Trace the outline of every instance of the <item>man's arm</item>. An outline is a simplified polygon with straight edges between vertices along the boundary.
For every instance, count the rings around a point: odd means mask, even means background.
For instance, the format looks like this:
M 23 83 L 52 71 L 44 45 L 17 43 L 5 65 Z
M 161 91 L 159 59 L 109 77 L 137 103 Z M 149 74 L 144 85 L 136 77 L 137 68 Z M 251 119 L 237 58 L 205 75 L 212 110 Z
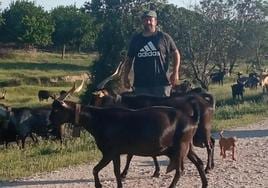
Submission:
M 129 78 L 129 74 L 132 66 L 133 60 L 133 58 L 127 57 L 125 62 L 124 71 L 124 77 L 123 82 L 125 83 L 123 83 L 125 87 L 125 88 L 130 89 L 131 87 L 130 81 Z
M 175 50 L 172 54 L 172 58 L 173 68 L 172 73 L 170 77 L 170 82 L 172 86 L 176 86 L 174 85 L 178 84 L 179 79 L 179 75 L 180 59 L 180 54 L 178 50 Z

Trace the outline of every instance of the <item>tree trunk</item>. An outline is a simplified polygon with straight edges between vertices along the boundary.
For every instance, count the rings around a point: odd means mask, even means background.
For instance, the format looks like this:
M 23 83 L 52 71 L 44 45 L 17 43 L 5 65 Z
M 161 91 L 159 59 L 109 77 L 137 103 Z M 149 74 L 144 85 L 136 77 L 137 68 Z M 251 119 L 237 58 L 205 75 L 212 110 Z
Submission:
M 61 58 L 64 59 L 66 47 L 65 43 L 64 45 L 63 43 L 62 54 Z

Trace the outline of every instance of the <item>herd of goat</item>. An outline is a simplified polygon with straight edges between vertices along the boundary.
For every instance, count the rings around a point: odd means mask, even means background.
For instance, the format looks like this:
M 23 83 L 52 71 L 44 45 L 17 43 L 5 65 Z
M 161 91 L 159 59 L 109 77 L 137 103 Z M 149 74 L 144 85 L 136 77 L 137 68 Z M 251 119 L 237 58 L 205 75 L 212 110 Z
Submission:
M 244 94 L 245 88 L 256 89 L 260 85 L 263 89 L 263 93 L 267 93 L 268 91 L 268 73 L 263 73 L 259 75 L 255 72 L 249 73 L 249 75 L 247 76 L 242 76 L 242 73 L 238 72 L 237 75 L 238 77 L 236 81 L 237 82 L 232 85 L 231 86 L 231 90 L 233 99 L 239 99 L 244 100 Z M 213 73 L 210 76 L 212 83 L 218 83 L 219 85 L 223 85 L 223 81 L 225 76 L 225 71 L 221 71 Z
M 29 136 L 37 143 L 37 135 L 46 138 L 51 134 L 62 141 L 63 137 L 63 127 L 65 123 L 70 123 L 75 126 L 82 127 L 93 135 L 97 146 L 102 154 L 102 158 L 94 168 L 93 173 L 95 181 L 95 187 L 99 188 L 101 185 L 98 174 L 108 163 L 112 161 L 114 166 L 114 172 L 116 179 L 117 187 L 122 187 L 122 179 L 126 177 L 131 160 L 134 155 L 152 157 L 155 165 L 154 177 L 158 177 L 160 169 L 156 156 L 164 155 L 169 158 L 169 163 L 166 170 L 167 173 L 176 170 L 173 179 L 169 187 L 175 187 L 184 169 L 184 161 L 186 157 L 195 165 L 199 173 L 203 187 L 208 187 L 207 173 L 214 168 L 214 153 L 215 141 L 211 134 L 211 126 L 214 110 L 215 112 L 215 101 L 213 95 L 200 88 L 191 88 L 187 81 L 173 89 L 172 93 L 170 97 L 160 97 L 144 95 L 135 95 L 130 92 L 123 93 L 119 95 L 115 95 L 104 89 L 92 93 L 92 97 L 89 105 L 83 105 L 72 101 L 66 100 L 68 96 L 82 89 L 84 81 L 77 89 L 75 85 L 67 92 L 64 91 L 57 97 L 46 91 L 39 92 L 38 96 L 40 101 L 51 97 L 53 100 L 51 107 L 29 108 L 11 108 L 4 105 L 0 105 L 0 142 L 7 144 L 12 141 L 22 142 L 22 147 L 25 147 L 25 138 Z M 207 150 L 207 164 L 205 168 L 202 161 L 194 151 L 193 146 L 204 148 Z M 120 155 L 127 154 L 127 162 L 125 167 L 121 173 L 120 168 Z M 262 87 L 267 90 L 268 82 L 268 76 L 262 80 Z M 243 84 L 243 88 L 246 83 L 240 83 L 237 79 L 237 84 Z

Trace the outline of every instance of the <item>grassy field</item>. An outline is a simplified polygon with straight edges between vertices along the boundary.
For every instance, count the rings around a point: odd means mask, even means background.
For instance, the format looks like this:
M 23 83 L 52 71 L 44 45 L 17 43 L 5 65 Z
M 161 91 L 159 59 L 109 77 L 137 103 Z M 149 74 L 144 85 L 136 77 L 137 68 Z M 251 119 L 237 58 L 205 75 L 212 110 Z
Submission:
M 71 87 L 73 83 L 69 82 L 63 82 L 61 81 L 53 83 L 51 82 L 51 78 L 58 79 L 67 76 L 79 75 L 88 72 L 88 68 L 92 61 L 92 60 L 96 58 L 95 54 L 90 55 L 88 54 L 74 54 L 66 55 L 65 59 L 62 60 L 60 54 L 54 54 L 42 52 L 38 52 L 33 55 L 32 54 L 24 53 L 19 51 L 15 52 L 10 55 L 6 58 L 0 59 L 0 88 L 7 90 L 6 100 L 3 102 L 7 105 L 18 107 L 21 106 L 34 106 L 45 105 L 38 101 L 37 94 L 40 89 L 45 89 L 57 93 L 62 90 L 67 90 Z
M 13 107 L 50 105 L 52 101 L 39 103 L 37 96 L 38 90 L 45 89 L 56 92 L 69 89 L 73 84 L 61 82 L 53 84 L 36 80 L 48 80 L 52 77 L 60 77 L 68 75 L 75 75 L 86 72 L 91 64 L 96 55 L 80 54 L 75 54 L 67 55 L 64 61 L 60 59 L 60 54 L 42 53 L 29 54 L 20 52 L 15 52 L 7 58 L 0 59 L 0 88 L 7 90 L 7 99 L 0 102 Z M 29 143 L 24 150 L 19 150 L 17 146 L 13 144 L 7 149 L 0 145 L 0 181 L 11 180 L 41 172 L 54 170 L 60 168 L 90 162 L 95 162 L 100 156 L 93 139 L 88 133 L 83 132 L 81 138 L 67 139 L 62 146 L 58 142 L 52 141 L 40 141 L 38 145 L 32 145 Z M 210 91 L 215 97 L 217 102 L 215 115 L 213 121 L 213 131 L 230 128 L 230 127 L 241 126 L 258 121 L 268 116 L 268 105 L 262 101 L 261 88 L 254 90 L 246 89 L 244 102 L 237 102 L 232 100 L 231 91 L 231 85 L 236 81 L 236 75 L 227 79 L 223 86 L 213 85 L 210 86 Z M 78 94 L 71 100 L 78 100 Z

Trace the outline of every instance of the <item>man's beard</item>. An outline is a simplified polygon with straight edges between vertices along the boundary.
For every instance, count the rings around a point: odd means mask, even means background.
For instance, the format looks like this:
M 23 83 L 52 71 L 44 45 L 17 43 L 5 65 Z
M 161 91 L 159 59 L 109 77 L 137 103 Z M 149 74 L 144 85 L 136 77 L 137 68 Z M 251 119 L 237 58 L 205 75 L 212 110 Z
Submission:
M 147 32 L 154 32 L 156 30 L 154 26 L 149 25 L 145 25 L 147 26 L 144 26 L 144 30 Z

